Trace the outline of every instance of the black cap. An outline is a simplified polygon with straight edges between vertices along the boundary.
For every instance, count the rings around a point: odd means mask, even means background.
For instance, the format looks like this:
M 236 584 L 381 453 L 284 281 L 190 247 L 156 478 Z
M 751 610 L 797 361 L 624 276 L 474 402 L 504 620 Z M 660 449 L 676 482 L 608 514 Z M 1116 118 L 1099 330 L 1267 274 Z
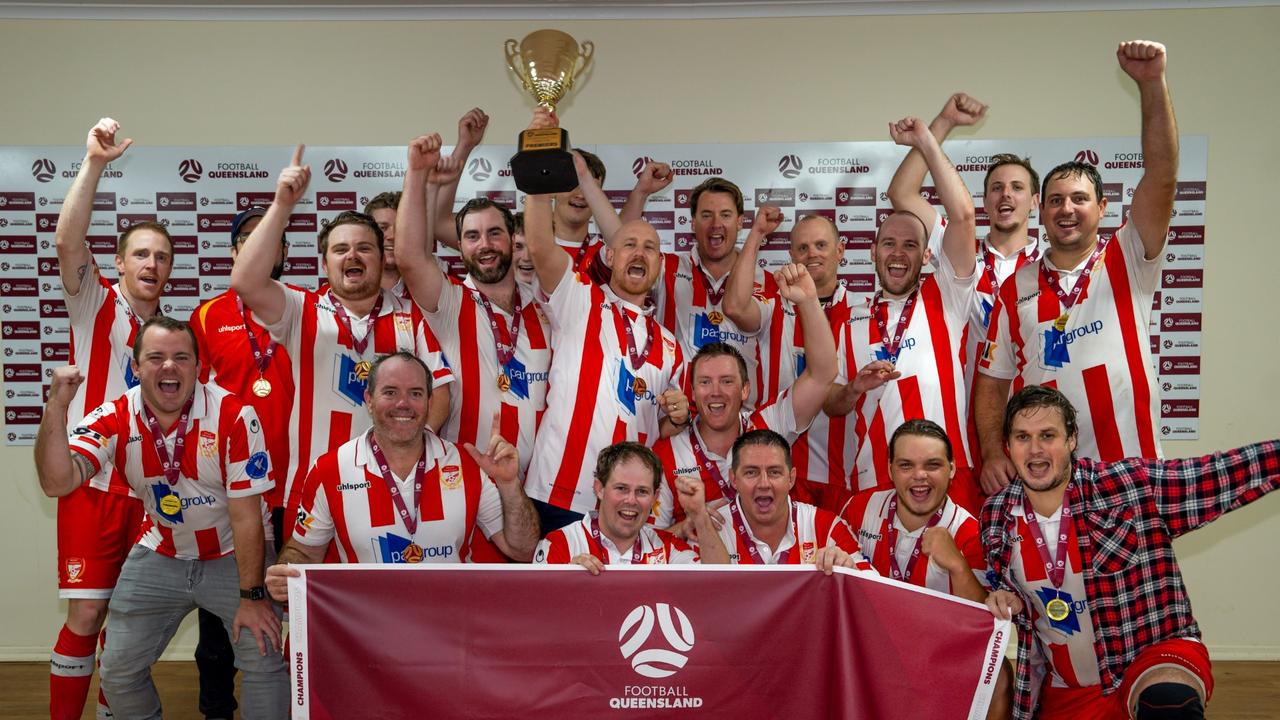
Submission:
M 259 206 L 254 206 L 243 211 L 236 215 L 232 222 L 230 236 L 233 246 L 235 245 L 238 234 L 239 235 L 241 227 L 250 219 L 264 216 L 266 212 L 266 208 Z

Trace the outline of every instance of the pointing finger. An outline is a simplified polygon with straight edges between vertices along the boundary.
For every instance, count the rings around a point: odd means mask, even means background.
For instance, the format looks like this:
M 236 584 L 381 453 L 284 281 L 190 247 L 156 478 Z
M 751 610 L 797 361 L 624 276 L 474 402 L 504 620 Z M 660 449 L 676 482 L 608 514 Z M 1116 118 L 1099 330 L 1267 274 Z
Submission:
M 296 166 L 302 165 L 302 161 L 305 148 L 305 144 L 298 144 L 293 154 L 291 161 L 291 165 Z

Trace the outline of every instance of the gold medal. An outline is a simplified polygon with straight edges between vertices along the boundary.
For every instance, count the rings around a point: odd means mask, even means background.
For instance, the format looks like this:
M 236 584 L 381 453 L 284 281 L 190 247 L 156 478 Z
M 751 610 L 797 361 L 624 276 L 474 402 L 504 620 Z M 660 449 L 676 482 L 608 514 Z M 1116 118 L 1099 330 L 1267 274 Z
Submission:
M 402 551 L 401 556 L 405 563 L 410 564 L 416 564 L 421 562 L 423 558 L 423 551 L 421 547 L 415 543 L 411 543 Z
M 1069 315 L 1065 312 L 1054 321 L 1054 328 L 1060 332 L 1064 332 L 1067 326 L 1069 319 Z
M 499 391 L 505 393 L 510 389 L 511 382 L 509 376 L 505 373 L 499 373 L 496 380 L 497 387 Z
M 255 396 L 262 398 L 269 396 L 272 390 L 272 387 L 269 381 L 262 377 L 260 377 L 252 383 L 252 391 Z
M 1060 598 L 1055 598 L 1046 604 L 1046 613 L 1051 620 L 1058 622 L 1065 620 L 1070 614 L 1070 605 L 1065 601 Z
M 180 512 L 181 508 L 181 500 L 179 496 L 175 494 L 170 494 L 161 498 L 158 503 L 160 511 L 165 515 L 172 516 Z
M 636 377 L 634 383 L 634 394 L 638 397 L 643 396 L 647 389 L 647 385 L 643 378 Z
M 355 365 L 354 372 L 357 379 L 363 382 L 367 380 L 371 367 L 371 363 L 366 360 L 361 360 Z
M 712 310 L 707 317 L 710 323 L 717 326 L 721 324 L 724 320 L 724 316 L 721 312 Z

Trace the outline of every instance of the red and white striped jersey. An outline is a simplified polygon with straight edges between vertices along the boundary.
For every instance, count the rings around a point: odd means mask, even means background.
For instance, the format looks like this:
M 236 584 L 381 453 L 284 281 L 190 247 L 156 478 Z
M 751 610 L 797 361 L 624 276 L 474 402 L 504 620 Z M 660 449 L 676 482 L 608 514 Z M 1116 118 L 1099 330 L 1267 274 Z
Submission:
M 450 279 L 442 285 L 436 312 L 426 313 L 426 319 L 451 363 L 455 378 L 450 399 L 450 415 L 442 429 L 441 436 L 456 444 L 472 443 L 483 452 L 487 449 L 494 412 L 501 412 L 501 435 L 517 447 L 520 461 L 520 478 L 524 478 L 533 453 L 534 437 L 546 404 L 548 380 L 551 362 L 550 329 L 545 315 L 535 299 L 535 291 L 531 286 L 517 285 L 521 319 L 514 356 L 500 369 L 493 328 L 469 276 L 462 282 Z M 513 315 L 490 302 L 503 342 L 509 342 Z
M 293 376 L 288 355 L 283 346 L 276 346 L 265 369 L 259 372 L 248 335 L 253 334 L 259 351 L 265 354 L 271 342 L 269 334 L 253 317 L 246 307 L 242 317 L 234 290 L 229 290 L 203 303 L 191 314 L 190 325 L 196 338 L 201 364 L 201 381 L 215 382 L 254 408 L 262 425 L 265 443 L 277 481 L 266 499 L 270 507 L 282 507 L 284 495 L 284 474 L 289 466 L 289 420 L 294 400 Z M 253 392 L 253 385 L 260 377 L 270 384 L 270 393 L 263 398 Z
M 872 570 L 871 565 L 862 554 L 858 544 L 848 526 L 833 513 L 802 502 L 789 500 L 789 516 L 787 532 L 775 552 L 763 541 L 756 539 L 749 524 L 745 522 L 747 534 L 765 564 L 809 564 L 814 562 L 819 547 L 838 546 L 853 557 L 857 570 Z M 722 522 L 719 534 L 730 555 L 731 564 L 751 563 L 749 551 L 735 531 L 730 506 L 726 505 L 718 510 Z M 740 498 L 733 501 L 745 521 L 746 517 L 741 507 Z
M 919 568 L 912 572 L 908 570 L 912 553 L 925 528 L 921 527 L 914 531 L 906 531 L 896 513 L 892 519 L 897 533 L 896 547 L 890 549 L 887 539 L 889 532 L 889 505 L 895 489 L 861 492 L 853 497 L 839 515 L 852 528 L 864 554 L 878 573 L 886 577 L 891 577 L 889 551 L 894 552 L 897 565 L 904 574 L 911 573 L 907 580 L 911 584 L 948 594 L 952 592 L 949 574 L 926 557 L 921 556 Z M 951 535 L 979 581 L 985 583 L 985 563 L 977 519 L 947 497 L 944 503 L 938 526 L 945 527 Z
M 978 370 L 997 378 L 1011 380 L 1011 395 L 1029 383 L 1057 387 L 1075 406 L 1079 423 L 1078 455 L 1110 462 L 1129 457 L 1162 457 L 1158 436 L 1159 394 L 1148 335 L 1154 297 L 1160 278 L 1161 257 L 1148 261 L 1138 232 L 1127 222 L 1115 233 L 1092 272 L 1086 289 L 1071 309 L 1065 328 L 1059 333 L 1054 323 L 1064 312 L 1063 303 L 1043 276 L 1042 265 L 1056 274 L 1064 291 L 1071 292 L 1088 261 L 1066 272 L 1045 259 L 1021 269 L 1002 286 L 989 331 L 987 348 Z
M 111 283 L 95 271 L 92 278 L 85 278 L 77 295 L 63 294 L 69 318 L 72 362 L 81 370 L 84 380 L 77 389 L 67 414 L 68 428 L 74 427 L 89 413 L 111 399 L 119 397 L 138 383 L 131 366 L 133 344 L 136 332 L 141 325 L 120 290 L 119 283 Z M 87 482 L 95 489 L 123 494 L 133 494 L 128 483 L 108 468 Z
M 335 541 L 338 556 L 343 563 L 461 563 L 477 526 L 488 539 L 503 529 L 502 507 L 498 489 L 467 453 L 461 453 L 456 445 L 426 432 L 426 473 L 417 509 L 408 511 L 417 515 L 417 529 L 411 535 L 398 511 L 370 448 L 367 431 L 320 457 L 306 478 L 292 538 L 297 541 L 318 548 Z M 415 473 L 411 471 L 405 478 L 392 476 L 407 507 L 413 504 Z
M 642 309 L 617 297 L 608 285 L 595 285 L 580 274 L 566 275 L 542 305 L 550 323 L 553 355 L 546 411 L 537 434 L 525 488 L 529 497 L 582 514 L 594 508 L 593 475 L 596 454 L 607 446 L 627 439 L 651 446 L 658 440 L 660 414 L 656 397 L 667 389 L 680 389 L 685 373 L 685 360 L 673 335 Z M 653 342 L 639 369 L 633 371 L 623 322 L 629 323 L 640 353 L 653 333 Z
M 1056 687 L 1083 687 L 1100 685 L 1100 677 L 1095 646 L 1096 639 L 1081 569 L 1083 565 L 1078 541 L 1074 532 L 1069 532 L 1067 564 L 1062 587 L 1056 589 L 1048 579 L 1044 564 L 1028 527 L 1023 507 L 1013 507 L 1012 512 L 1017 521 L 1016 533 L 1019 539 L 1010 558 L 1011 576 L 1028 604 L 1026 609 L 1034 627 L 1036 640 L 1049 666 L 1052 685 Z M 1037 517 L 1045 542 L 1053 557 L 1057 557 L 1061 512 L 1061 507 L 1051 518 Z M 1046 605 L 1056 598 L 1065 601 L 1071 610 L 1062 621 L 1054 621 L 1048 616 Z
M 353 332 L 362 339 L 374 334 L 363 355 L 355 353 L 351 332 L 341 326 L 328 295 L 286 286 L 284 311 L 276 324 L 264 326 L 285 349 L 292 361 L 291 367 L 296 395 L 290 419 L 290 466 L 285 481 L 285 508 L 296 507 L 305 475 L 317 458 L 353 438 L 371 426 L 371 420 L 362 402 L 366 383 L 359 364 L 402 349 L 418 356 L 431 369 L 434 389 L 453 381 L 454 377 L 436 339 L 427 326 L 417 305 L 403 303 L 387 290 L 382 291 L 383 305 L 370 331 L 365 318 L 350 318 Z
M 653 448 L 663 464 L 664 475 L 659 487 L 649 521 L 655 527 L 666 528 L 685 519 L 685 512 L 679 504 L 675 487 L 676 477 L 683 475 L 699 478 L 703 482 L 706 503 L 724 497 L 719 484 L 710 470 L 699 463 L 692 446 L 691 435 L 698 432 L 696 422 L 677 435 L 659 440 Z M 790 443 L 794 443 L 803 428 L 797 428 L 794 409 L 789 391 L 785 391 L 780 397 L 753 412 L 741 411 L 742 432 L 757 429 L 770 429 L 780 434 Z M 702 441 L 699 433 L 699 442 L 705 451 L 707 460 L 715 465 L 725 482 L 730 482 L 731 457 L 717 455 Z
M 632 564 L 633 548 L 629 547 L 625 552 L 621 552 L 608 537 L 601 533 L 598 544 L 592 537 L 591 522 L 596 513 L 591 513 L 582 519 L 548 534 L 538 545 L 534 553 L 533 564 L 569 564 L 575 556 L 590 554 L 607 565 Z M 641 544 L 640 564 L 690 564 L 699 562 L 698 551 L 673 534 L 647 526 L 642 526 L 637 542 Z
M 581 243 L 563 239 L 557 236 L 555 240 L 556 244 L 568 254 L 572 261 L 572 270 L 586 277 L 592 282 L 599 285 L 607 284 L 611 278 L 611 268 L 605 260 L 604 251 L 606 246 L 599 234 L 589 233 Z
M 663 272 L 654 290 L 659 322 L 674 333 L 686 358 L 692 358 L 701 347 L 712 342 L 723 342 L 732 346 L 740 352 L 748 366 L 748 378 L 757 376 L 757 338 L 742 332 L 723 312 L 723 292 L 729 275 L 713 281 L 702 267 L 696 251 L 686 253 L 669 253 L 663 255 Z M 754 292 L 758 298 L 767 299 L 778 297 L 777 285 L 772 275 L 757 267 L 755 271 Z M 745 408 L 752 409 L 761 397 L 775 397 L 759 393 L 757 384 L 753 383 Z M 720 300 L 713 300 L 712 295 L 721 294 Z
M 978 275 L 976 271 L 969 278 L 958 278 L 945 253 L 939 253 L 940 270 L 921 280 L 912 312 L 902 337 L 895 367 L 903 376 L 861 396 L 849 418 L 856 434 L 858 447 L 854 491 L 888 487 L 888 442 L 896 428 L 907 419 L 926 418 L 945 428 L 952 444 L 957 468 L 972 468 L 968 427 L 968 390 L 965 383 L 965 333 L 973 302 L 972 298 Z M 848 318 L 838 341 L 839 383 L 847 383 L 863 365 L 882 359 L 890 359 L 884 347 L 892 338 L 882 338 L 871 298 Z M 886 298 L 882 301 L 887 306 L 885 327 L 893 334 L 907 300 Z
M 146 513 L 137 543 L 163 555 L 180 559 L 213 560 L 235 551 L 227 499 L 260 495 L 272 489 L 274 481 L 259 422 L 253 409 L 216 384 L 196 384 L 176 485 L 168 483 L 154 438 L 143 416 L 141 389 L 136 387 L 97 408 L 83 419 L 69 435 L 70 451 L 85 457 L 98 471 L 109 462 L 142 500 Z M 176 424 L 163 439 L 169 452 L 173 452 L 176 436 Z M 270 539 L 267 507 L 262 503 L 264 529 Z

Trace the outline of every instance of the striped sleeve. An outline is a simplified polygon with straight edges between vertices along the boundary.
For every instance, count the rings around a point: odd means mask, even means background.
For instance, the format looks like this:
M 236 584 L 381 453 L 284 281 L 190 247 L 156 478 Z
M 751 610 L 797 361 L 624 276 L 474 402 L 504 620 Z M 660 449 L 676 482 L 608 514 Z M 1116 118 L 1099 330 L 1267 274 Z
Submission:
M 90 462 L 95 473 L 101 470 L 103 466 L 111 463 L 122 421 L 127 425 L 127 415 L 122 419 L 118 412 L 118 402 L 112 401 L 103 404 L 84 417 L 82 421 L 70 431 L 68 440 L 70 451 L 83 457 Z
M 318 547 L 326 546 L 333 540 L 335 533 L 334 519 L 324 491 L 324 482 L 325 468 L 329 467 L 336 473 L 335 459 L 337 453 L 331 452 L 321 457 L 311 469 L 304 482 L 292 537 L 298 541 L 309 546 Z
M 272 489 L 275 484 L 269 458 L 265 448 L 265 442 L 257 415 L 251 406 L 243 405 L 225 433 L 226 445 L 224 457 L 225 481 L 228 498 L 244 497 L 262 494 Z M 236 403 L 223 402 L 223 407 L 234 411 Z

